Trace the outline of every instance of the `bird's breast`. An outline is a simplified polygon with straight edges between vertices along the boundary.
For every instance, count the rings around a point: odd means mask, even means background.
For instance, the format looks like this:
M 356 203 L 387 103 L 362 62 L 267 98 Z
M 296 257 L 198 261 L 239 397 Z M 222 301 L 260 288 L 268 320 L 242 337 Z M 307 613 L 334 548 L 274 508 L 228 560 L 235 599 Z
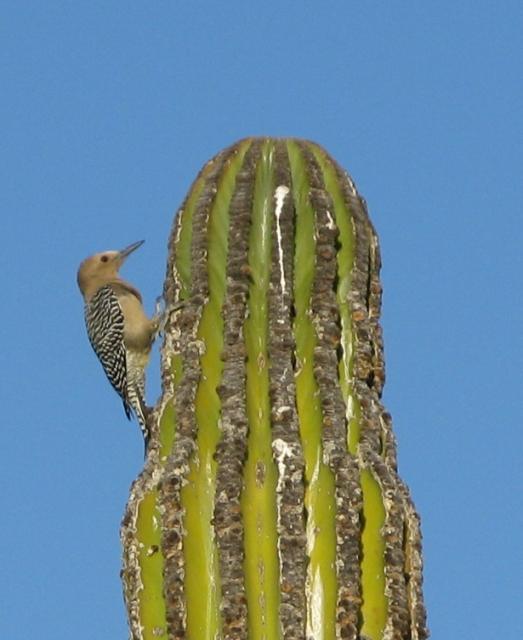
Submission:
M 124 317 L 124 341 L 126 348 L 135 351 L 141 351 L 148 352 L 151 346 L 153 334 L 152 324 L 150 319 L 146 316 L 141 302 L 133 294 L 119 296 L 119 301 Z

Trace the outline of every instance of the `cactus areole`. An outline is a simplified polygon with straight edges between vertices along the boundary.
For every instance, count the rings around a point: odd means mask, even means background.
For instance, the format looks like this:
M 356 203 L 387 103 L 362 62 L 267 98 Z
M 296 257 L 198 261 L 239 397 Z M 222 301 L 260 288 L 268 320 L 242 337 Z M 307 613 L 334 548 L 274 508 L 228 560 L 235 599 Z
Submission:
M 362 199 L 350 177 L 319 145 L 298 139 L 248 138 L 222 151 L 203 167 L 176 216 L 170 240 L 165 292 L 167 320 L 162 351 L 163 394 L 152 414 L 149 451 L 143 471 L 134 482 L 121 529 L 124 556 L 122 577 L 132 639 L 358 640 L 421 640 L 428 637 L 422 593 L 422 563 L 419 519 L 406 487 L 397 474 L 396 447 L 390 417 L 380 400 L 384 379 L 383 344 L 379 322 L 381 295 L 379 243 Z

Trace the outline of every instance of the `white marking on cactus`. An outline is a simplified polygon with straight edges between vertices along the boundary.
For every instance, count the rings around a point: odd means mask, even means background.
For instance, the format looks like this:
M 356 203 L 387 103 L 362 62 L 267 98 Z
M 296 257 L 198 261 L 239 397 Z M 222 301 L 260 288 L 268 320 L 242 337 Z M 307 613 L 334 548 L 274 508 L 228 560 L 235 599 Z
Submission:
M 286 290 L 285 281 L 285 276 L 283 262 L 283 256 L 282 235 L 280 223 L 280 218 L 285 198 L 290 191 L 288 187 L 284 185 L 280 185 L 276 189 L 274 196 L 276 201 L 275 215 L 276 219 L 276 229 L 278 248 L 278 257 L 280 269 L 280 281 L 282 296 L 283 299 Z
M 345 176 L 346 178 L 352 193 L 353 196 L 354 194 L 354 197 L 357 193 L 354 182 L 353 182 L 351 178 L 347 172 L 345 172 Z
M 324 599 L 323 581 L 321 576 L 319 566 L 313 575 L 309 570 L 307 578 L 308 594 L 309 605 L 306 625 L 307 637 L 312 638 L 323 637 L 323 621 Z
M 327 227 L 332 230 L 333 229 L 335 228 L 335 223 L 330 211 L 327 208 L 326 213 L 326 215 L 328 219 Z
M 278 481 L 276 490 L 278 495 L 282 492 L 286 474 L 286 466 L 285 459 L 293 456 L 294 454 L 293 447 L 282 439 L 275 439 L 272 444 L 273 452 L 278 469 Z
M 295 453 L 293 446 L 278 437 L 272 443 L 273 456 L 277 465 L 278 473 L 278 478 L 276 490 L 277 516 L 277 526 L 278 530 L 277 549 L 279 561 L 280 583 L 282 582 L 283 569 L 284 565 L 281 550 L 281 541 L 282 525 L 281 521 L 282 505 L 282 496 L 285 486 L 285 479 L 288 474 L 288 467 L 286 463 L 286 458 L 291 458 Z

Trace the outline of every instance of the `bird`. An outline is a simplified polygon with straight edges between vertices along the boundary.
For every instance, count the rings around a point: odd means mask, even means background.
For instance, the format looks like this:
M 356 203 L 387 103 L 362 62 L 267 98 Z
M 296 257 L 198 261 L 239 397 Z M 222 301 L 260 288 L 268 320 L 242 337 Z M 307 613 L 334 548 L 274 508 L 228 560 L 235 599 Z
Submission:
M 88 257 L 81 262 L 77 274 L 77 282 L 84 301 L 85 322 L 90 343 L 101 364 L 110 383 L 122 400 L 125 413 L 129 420 L 135 414 L 143 435 L 146 454 L 150 435 L 147 420 L 148 409 L 145 403 L 145 368 L 148 362 L 153 342 L 159 331 L 160 319 L 158 312 L 150 319 L 144 311 L 142 297 L 138 289 L 120 276 L 119 271 L 128 256 L 144 244 L 143 240 L 134 243 L 121 250 L 113 250 L 97 253 Z

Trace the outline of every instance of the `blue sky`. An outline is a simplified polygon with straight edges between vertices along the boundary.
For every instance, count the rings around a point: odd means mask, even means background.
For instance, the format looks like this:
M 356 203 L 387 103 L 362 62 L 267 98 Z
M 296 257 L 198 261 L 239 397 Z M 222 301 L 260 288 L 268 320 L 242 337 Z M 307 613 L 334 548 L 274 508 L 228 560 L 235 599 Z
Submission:
M 200 166 L 223 147 L 248 134 L 295 135 L 319 141 L 349 170 L 365 198 L 381 239 L 384 292 L 383 320 L 387 374 L 384 402 L 392 414 L 399 445 L 400 470 L 422 515 L 425 556 L 425 592 L 432 638 L 521 638 L 522 422 L 522 228 L 523 4 L 519 2 L 321 2 L 300 1 L 232 2 L 1 2 L 0 7 L 1 121 L 0 189 L 2 244 L 1 398 L 4 452 L 0 473 L 2 516 L 0 527 L 0 637 L 12 640 L 31 638 L 127 638 L 126 621 L 121 595 L 119 525 L 130 484 L 142 465 L 142 444 L 137 425 L 129 425 L 88 344 L 75 277 L 78 263 L 89 253 L 147 240 L 129 262 L 124 274 L 143 290 L 149 310 L 163 287 L 167 238 L 173 215 Z M 152 365 L 149 384 L 150 400 L 159 393 L 157 363 Z

